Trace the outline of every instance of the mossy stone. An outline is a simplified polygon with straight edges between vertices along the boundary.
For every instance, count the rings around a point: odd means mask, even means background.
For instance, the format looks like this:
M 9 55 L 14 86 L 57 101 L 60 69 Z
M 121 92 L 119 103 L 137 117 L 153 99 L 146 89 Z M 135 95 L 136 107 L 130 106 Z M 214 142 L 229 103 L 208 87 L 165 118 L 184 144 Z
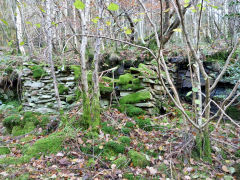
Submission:
M 3 155 L 11 153 L 10 152 L 9 148 L 7 147 L 0 147 L 0 155 Z
M 113 164 L 115 164 L 117 168 L 123 168 L 128 166 L 128 160 L 126 156 L 120 156 L 119 158 L 113 161 Z
M 59 94 L 61 95 L 68 94 L 69 88 L 64 86 L 63 84 L 59 84 L 58 86 Z
M 135 105 L 128 104 L 124 104 L 120 106 L 119 109 L 121 112 L 126 112 L 127 115 L 131 117 L 137 116 L 145 114 L 145 111 L 142 109 L 138 107 L 133 106 Z
M 47 137 L 37 140 L 33 145 L 26 149 L 26 151 L 24 154 L 29 156 L 31 157 L 35 157 L 37 158 L 41 156 L 41 155 L 52 154 L 59 152 L 62 148 L 62 146 L 64 139 L 65 136 L 64 133 L 60 132 L 57 132 L 52 134 Z
M 119 78 L 119 80 L 118 84 L 123 85 L 129 84 L 129 83 L 133 81 L 134 77 L 130 74 L 128 73 L 123 75 L 122 74 Z
M 130 150 L 128 153 L 129 156 L 132 162 L 134 167 L 139 167 L 144 168 L 149 165 L 149 162 L 144 154 L 138 152 L 133 150 Z
M 74 75 L 75 80 L 80 80 L 81 78 L 81 66 L 79 65 L 71 65 L 70 68 L 72 71 L 73 69 Z
M 39 113 L 34 112 L 30 111 L 28 111 L 24 113 L 23 120 L 23 125 L 27 123 L 28 122 L 33 122 L 36 127 L 39 123 L 39 119 L 37 118 L 39 118 L 41 114 Z
M 70 95 L 66 97 L 66 102 L 68 103 L 72 103 L 76 100 L 75 96 L 71 95 Z
M 145 101 L 150 100 L 152 97 L 151 93 L 148 91 L 138 91 L 140 92 L 133 93 L 125 96 L 121 98 L 120 98 L 119 102 L 120 100 L 120 104 L 132 104 Z
M 31 67 L 33 74 L 33 78 L 38 79 L 46 75 L 46 71 L 44 70 L 42 66 L 38 65 L 35 65 Z
M 240 109 L 236 107 L 230 106 L 226 111 L 226 112 L 232 119 L 240 121 Z

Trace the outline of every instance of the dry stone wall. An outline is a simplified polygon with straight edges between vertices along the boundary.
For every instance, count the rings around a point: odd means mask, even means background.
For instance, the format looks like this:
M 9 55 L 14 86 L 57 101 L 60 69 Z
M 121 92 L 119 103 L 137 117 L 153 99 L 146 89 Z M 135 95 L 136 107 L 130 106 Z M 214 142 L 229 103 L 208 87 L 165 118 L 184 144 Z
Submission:
M 22 102 L 23 106 L 26 111 L 30 110 L 42 113 L 53 113 L 57 111 L 57 103 L 55 95 L 54 87 L 50 69 L 47 67 L 40 67 L 25 63 L 24 65 L 22 77 L 22 95 L 23 93 Z M 64 108 L 70 107 L 76 96 L 77 85 L 76 84 L 73 71 L 69 69 L 65 70 L 58 69 L 55 73 L 57 78 L 60 95 L 61 103 Z
M 157 74 L 152 64 L 140 64 L 138 68 L 130 68 L 126 73 L 115 80 L 109 77 L 104 76 L 100 80 L 101 101 L 100 102 L 102 107 L 107 107 L 110 105 L 122 106 L 129 105 L 140 108 L 149 113 L 157 113 L 159 106 L 158 102 L 163 100 L 164 90 L 157 78 Z M 23 67 L 22 82 L 22 103 L 25 111 L 34 111 L 42 113 L 53 113 L 57 112 L 57 105 L 50 68 L 25 63 Z M 73 68 L 67 68 L 64 70 L 56 69 L 56 74 L 61 102 L 64 108 L 70 108 L 75 105 L 78 87 L 76 79 L 77 74 Z M 91 83 L 91 76 L 88 77 L 89 83 Z

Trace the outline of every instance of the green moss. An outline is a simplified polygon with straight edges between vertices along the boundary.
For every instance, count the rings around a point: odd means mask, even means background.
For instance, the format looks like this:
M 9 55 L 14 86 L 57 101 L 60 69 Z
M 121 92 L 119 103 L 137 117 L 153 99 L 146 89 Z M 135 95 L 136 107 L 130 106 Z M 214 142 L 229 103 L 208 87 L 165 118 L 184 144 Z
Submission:
M 118 84 L 123 85 L 129 84 L 129 83 L 133 81 L 134 78 L 133 77 L 131 74 L 127 73 L 127 74 L 122 75 L 119 77 L 119 81 Z
M 76 100 L 75 96 L 71 95 L 70 95 L 66 97 L 66 102 L 71 104 L 72 103 Z
M 119 100 L 121 104 L 132 104 L 144 101 L 149 100 L 152 98 L 151 93 L 148 91 L 142 91 L 134 93 L 133 93 L 125 96 L 121 98 L 119 99 L 121 100 Z
M 91 125 L 93 129 L 93 130 L 97 130 L 99 128 L 100 122 L 100 105 L 99 96 L 98 94 L 94 94 L 94 95 L 91 106 L 92 108 L 92 114 L 91 112 L 92 118 Z
M 135 120 L 137 125 L 140 126 L 138 127 L 147 131 L 152 131 L 153 129 L 152 122 L 151 124 L 151 119 L 147 118 L 148 119 L 141 119 L 143 118 L 140 119 L 136 118 Z
M 131 131 L 131 129 L 129 128 L 124 127 L 120 130 L 125 134 L 128 135 Z
M 125 127 L 129 128 L 133 128 L 135 125 L 135 124 L 129 121 L 127 123 L 126 121 Z
M 119 138 L 119 140 L 121 143 L 126 145 L 129 146 L 131 142 L 131 139 L 127 136 L 123 136 Z
M 1 165 L 3 164 L 7 165 L 14 164 L 22 164 L 26 163 L 30 161 L 32 157 L 30 156 L 23 156 L 19 158 L 13 157 L 8 157 L 0 159 L 0 163 Z
M 0 155 L 3 155 L 11 153 L 10 152 L 9 148 L 7 147 L 0 147 Z
M 145 111 L 142 109 L 138 107 L 136 107 L 130 104 L 124 104 L 120 106 L 119 109 L 121 112 L 126 112 L 127 115 L 131 117 L 137 116 L 145 114 Z
M 229 107 L 226 111 L 226 112 L 232 119 L 240 121 L 240 109 L 239 109 L 236 107 L 230 106 L 232 107 Z
M 197 156 L 197 157 L 201 158 L 206 161 L 211 162 L 212 162 L 211 151 L 211 146 L 210 141 L 209 134 L 207 130 L 204 130 L 204 131 L 197 134 L 196 139 L 196 147 L 193 153 L 193 155 Z
M 123 168 L 128 166 L 128 161 L 126 156 L 120 156 L 119 158 L 113 161 L 113 164 L 115 164 L 117 168 Z
M 90 100 L 86 93 L 83 93 L 83 109 L 82 122 L 79 123 L 85 128 L 88 128 L 91 124 L 91 115 L 90 104 Z
M 110 93 L 114 91 L 112 90 L 114 90 L 112 86 L 105 86 L 105 85 L 101 83 L 99 84 L 100 92 L 105 94 L 106 93 Z
M 143 180 L 143 178 L 139 175 L 136 176 L 132 173 L 125 173 L 124 175 L 123 173 L 123 178 L 129 180 Z
M 69 88 L 64 86 L 63 84 L 59 84 L 58 86 L 59 94 L 61 95 L 68 94 Z
M 79 65 L 71 65 L 70 68 L 72 71 L 73 69 L 74 75 L 75 80 L 80 80 L 81 78 L 81 66 Z
M 25 151 L 24 154 L 31 157 L 35 157 L 37 158 L 41 156 L 41 155 L 52 154 L 59 152 L 62 148 L 62 144 L 64 140 L 64 133 L 60 132 L 59 132 L 51 134 L 47 137 L 37 140 L 33 145 L 26 149 L 26 153 Z
M 41 114 L 39 113 L 34 112 L 30 111 L 28 111 L 24 113 L 23 120 L 23 124 L 26 124 L 28 122 L 33 122 L 36 127 L 39 123 L 39 121 L 38 116 L 39 118 Z
M 240 150 L 238 150 L 235 152 L 235 156 L 239 158 L 240 158 Z
M 12 134 L 13 136 L 17 136 L 24 135 L 25 134 L 25 130 L 20 126 L 14 126 L 12 130 Z
M 36 79 L 38 79 L 46 75 L 47 74 L 45 70 L 44 70 L 42 66 L 36 65 L 33 66 L 29 68 L 31 68 L 33 73 L 33 77 Z
M 113 151 L 118 154 L 118 153 L 122 153 L 122 155 L 125 151 L 125 146 L 126 145 L 122 144 L 112 141 L 110 141 L 106 143 L 104 147 L 105 149 L 109 149 Z
M 14 126 L 18 126 L 22 124 L 21 117 L 18 115 L 13 115 L 6 117 L 3 121 L 3 127 L 4 125 L 7 129 L 10 134 Z
M 76 101 L 80 99 L 82 96 L 82 94 L 80 90 L 78 88 L 75 92 L 76 97 Z
M 111 134 L 112 135 L 116 133 L 115 130 L 115 128 L 114 127 L 107 124 L 107 122 L 105 122 L 101 124 L 103 132 L 106 134 Z
M 36 136 L 32 135 L 28 135 L 30 136 L 27 136 L 23 138 L 21 138 L 20 142 L 28 142 L 33 140 Z
M 143 168 L 149 165 L 149 161 L 147 160 L 145 155 L 136 151 L 132 150 L 131 149 L 128 153 L 129 156 L 132 162 L 134 167 L 141 167 Z
M 40 126 L 43 127 L 43 128 L 47 126 L 47 125 L 50 121 L 50 119 L 48 115 L 45 115 L 41 117 Z
M 23 126 L 25 127 L 19 126 L 14 126 L 12 130 L 12 135 L 14 136 L 18 136 L 26 134 L 34 130 L 35 128 L 35 126 L 33 122 L 28 122 Z

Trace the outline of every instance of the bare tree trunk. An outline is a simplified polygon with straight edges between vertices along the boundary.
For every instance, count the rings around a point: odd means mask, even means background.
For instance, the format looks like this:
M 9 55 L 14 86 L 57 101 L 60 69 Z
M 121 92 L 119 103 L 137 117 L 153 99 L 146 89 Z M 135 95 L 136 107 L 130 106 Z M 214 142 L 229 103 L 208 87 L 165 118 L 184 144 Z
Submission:
M 53 80 L 54 87 L 56 99 L 57 99 L 58 108 L 60 111 L 61 107 L 61 103 L 59 95 L 58 87 L 56 78 L 55 73 L 54 67 L 54 63 L 52 59 L 52 36 L 51 19 L 51 14 L 52 0 L 46 0 L 46 10 L 47 14 L 46 19 L 47 28 L 46 26 L 47 36 L 48 51 L 47 56 L 48 60 L 51 67 L 51 72 Z
M 93 78 L 92 76 L 93 82 L 93 95 L 92 108 L 92 112 L 93 124 L 92 122 L 93 129 L 96 129 L 97 125 L 98 127 L 100 123 L 100 102 L 99 97 L 100 99 L 99 81 L 98 70 L 99 72 L 99 58 L 100 54 L 101 46 L 102 39 L 97 37 L 96 39 L 95 46 L 94 61 L 94 65 Z M 97 34 L 100 35 L 101 35 L 101 31 L 98 29 L 101 29 L 101 23 L 103 11 L 103 2 L 100 0 L 98 0 L 97 4 L 98 6 L 98 10 L 99 16 L 98 16 L 100 19 L 97 24 Z
M 18 48 L 21 53 L 21 54 L 25 55 L 26 54 L 25 52 L 25 48 L 24 50 L 23 44 L 20 43 L 24 42 L 23 39 L 23 33 L 22 22 L 21 9 L 20 11 L 21 7 L 21 4 L 16 1 L 16 31 L 18 46 Z
M 88 91 L 89 90 L 88 87 L 87 74 L 86 57 L 85 59 L 86 52 L 87 40 L 88 40 L 87 36 L 83 36 L 80 48 L 80 55 L 81 73 L 81 80 L 83 92 L 83 124 L 87 126 L 89 126 L 91 123 L 90 101 L 90 99 Z M 90 6 L 90 1 L 86 0 L 84 10 L 79 10 L 79 11 L 81 18 L 81 23 L 82 27 L 81 30 L 83 34 L 88 34 L 88 30 L 87 26 L 89 14 Z

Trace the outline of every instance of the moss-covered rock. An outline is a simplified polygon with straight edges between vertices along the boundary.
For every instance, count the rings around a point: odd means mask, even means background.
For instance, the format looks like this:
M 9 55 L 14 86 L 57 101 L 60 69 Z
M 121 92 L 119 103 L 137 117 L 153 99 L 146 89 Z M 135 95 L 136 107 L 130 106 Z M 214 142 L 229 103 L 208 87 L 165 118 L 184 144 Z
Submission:
M 75 96 L 71 95 L 70 95 L 66 97 L 66 102 L 71 104 L 72 103 L 76 100 Z
M 81 78 L 81 66 L 79 65 L 71 65 L 70 68 L 72 71 L 73 69 L 74 75 L 75 80 L 80 80 Z
M 151 93 L 148 91 L 138 91 L 140 92 L 133 93 L 125 96 L 121 98 L 120 98 L 119 102 L 120 100 L 120 104 L 132 104 L 145 101 L 150 100 L 152 97 Z
M 0 155 L 3 155 L 11 153 L 10 152 L 9 148 L 7 147 L 0 147 Z
M 120 106 L 119 109 L 121 112 L 126 112 L 127 115 L 131 117 L 137 116 L 145 114 L 145 111 L 142 109 L 138 107 L 136 107 L 130 104 L 124 104 Z
M 38 65 L 35 65 L 30 67 L 33 73 L 33 78 L 38 79 L 46 75 L 46 71 L 44 70 L 42 66 Z
M 119 140 L 121 143 L 126 145 L 129 146 L 131 142 L 131 139 L 127 136 L 123 136 L 119 138 Z
M 52 154 L 59 152 L 62 148 L 62 144 L 64 140 L 65 136 L 64 133 L 60 132 L 57 132 L 52 134 L 47 137 L 37 140 L 33 145 L 26 149 L 27 150 L 23 153 L 26 155 L 31 157 L 35 157 L 37 158 L 41 156 L 41 155 Z
M 120 156 L 119 158 L 113 161 L 113 164 L 115 164 L 117 168 L 123 168 L 128 166 L 128 160 L 126 156 Z
M 128 73 L 123 75 L 122 74 L 119 78 L 119 80 L 118 84 L 123 85 L 129 84 L 129 83 L 133 81 L 134 77 L 130 74 Z
M 3 124 L 7 129 L 10 134 L 14 126 L 18 126 L 22 124 L 21 117 L 18 115 L 12 115 L 7 117 L 3 120 Z
M 61 95 L 68 94 L 69 88 L 64 86 L 63 84 L 59 84 L 58 86 L 59 94 Z
M 240 109 L 236 107 L 230 106 L 232 107 L 229 107 L 226 111 L 226 112 L 232 119 L 240 121 Z
M 129 156 L 135 168 L 136 166 L 141 167 L 143 168 L 149 165 L 149 162 L 144 154 L 138 152 L 133 150 L 130 150 L 128 153 Z

